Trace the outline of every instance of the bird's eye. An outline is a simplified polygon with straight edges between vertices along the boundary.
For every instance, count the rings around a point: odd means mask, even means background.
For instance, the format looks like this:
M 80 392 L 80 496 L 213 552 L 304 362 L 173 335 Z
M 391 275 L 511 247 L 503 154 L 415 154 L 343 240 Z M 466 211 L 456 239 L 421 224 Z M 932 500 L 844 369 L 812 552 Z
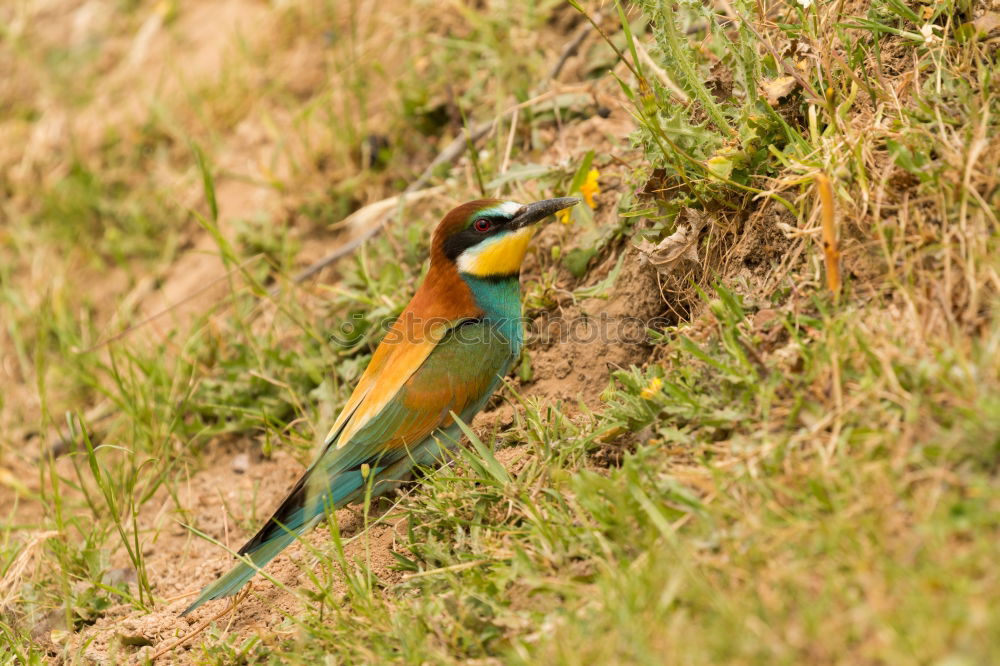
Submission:
M 490 230 L 492 226 L 492 223 L 486 219 L 481 218 L 476 220 L 473 224 L 474 229 L 478 232 L 484 233 Z

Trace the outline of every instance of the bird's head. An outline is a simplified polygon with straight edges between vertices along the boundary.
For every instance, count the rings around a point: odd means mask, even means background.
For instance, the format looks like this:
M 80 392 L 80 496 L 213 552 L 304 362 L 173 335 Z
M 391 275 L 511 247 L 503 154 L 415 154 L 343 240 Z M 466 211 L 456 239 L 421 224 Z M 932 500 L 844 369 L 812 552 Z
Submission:
M 528 204 L 491 199 L 477 200 L 459 206 L 446 215 L 435 231 L 432 255 L 435 261 L 452 261 L 459 273 L 483 279 L 495 279 L 518 276 L 533 230 L 533 225 L 550 215 L 578 203 L 580 199 L 568 197 L 550 199 Z

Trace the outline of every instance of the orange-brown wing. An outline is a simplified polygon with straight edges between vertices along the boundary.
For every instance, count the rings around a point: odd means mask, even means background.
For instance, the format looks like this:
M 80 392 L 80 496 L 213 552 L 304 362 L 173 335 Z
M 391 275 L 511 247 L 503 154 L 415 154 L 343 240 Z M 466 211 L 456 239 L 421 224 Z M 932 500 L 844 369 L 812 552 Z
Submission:
M 431 354 L 450 328 L 448 324 L 442 323 L 430 326 L 426 331 L 407 331 L 404 325 L 396 323 L 377 349 L 348 401 L 325 439 L 325 446 L 338 448 L 350 441 L 353 436 L 381 411 Z
M 330 445 L 309 471 L 308 495 L 311 499 L 331 492 L 336 505 L 348 500 L 350 493 L 361 487 L 360 475 L 348 484 L 347 476 L 358 475 L 361 465 L 367 465 L 374 474 L 404 457 L 413 454 L 412 448 L 420 444 L 437 430 L 453 425 L 452 411 L 468 421 L 480 410 L 508 370 L 514 358 L 510 345 L 488 324 L 478 321 L 450 330 L 423 362 L 392 395 L 383 397 L 381 384 L 373 386 L 366 399 L 383 404 L 381 409 L 362 423 L 355 423 L 359 410 L 347 419 L 345 428 L 334 435 Z

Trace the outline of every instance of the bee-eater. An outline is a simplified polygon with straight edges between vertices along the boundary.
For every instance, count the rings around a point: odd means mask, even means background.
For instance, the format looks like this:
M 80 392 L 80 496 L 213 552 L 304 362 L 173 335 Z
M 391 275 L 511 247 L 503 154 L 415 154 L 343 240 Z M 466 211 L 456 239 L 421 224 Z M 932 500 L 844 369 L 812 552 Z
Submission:
M 238 552 L 243 561 L 204 590 L 182 615 L 210 600 L 235 595 L 258 571 L 324 516 L 328 507 L 339 508 L 364 498 L 369 483 L 374 497 L 389 491 L 407 478 L 414 467 L 433 464 L 445 449 L 458 442 L 460 431 L 453 414 L 467 424 L 481 410 L 520 353 L 522 342 L 519 272 L 536 222 L 579 202 L 574 198 L 555 198 L 527 205 L 491 199 L 468 202 L 447 213 L 432 236 L 429 270 L 420 288 L 377 348 L 348 401 L 326 437 L 322 451 L 260 530 Z

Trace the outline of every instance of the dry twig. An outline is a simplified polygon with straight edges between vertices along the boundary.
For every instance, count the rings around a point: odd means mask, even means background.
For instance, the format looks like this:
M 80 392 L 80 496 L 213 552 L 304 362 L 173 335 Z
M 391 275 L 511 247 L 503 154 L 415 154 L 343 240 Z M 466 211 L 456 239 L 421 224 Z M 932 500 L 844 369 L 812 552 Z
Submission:
M 840 273 L 840 253 L 837 240 L 832 187 L 830 181 L 823 173 L 817 175 L 815 179 L 818 188 L 822 215 L 822 225 L 823 247 L 827 270 L 827 286 L 834 295 L 839 295 L 841 282 Z
M 160 657 L 189 641 L 206 629 L 210 624 L 223 617 L 233 612 L 237 607 L 250 593 L 252 586 L 248 585 L 241 594 L 234 598 L 230 604 L 217 614 L 208 618 L 201 623 L 193 630 L 172 643 L 161 648 L 149 657 L 149 661 L 154 661 Z

